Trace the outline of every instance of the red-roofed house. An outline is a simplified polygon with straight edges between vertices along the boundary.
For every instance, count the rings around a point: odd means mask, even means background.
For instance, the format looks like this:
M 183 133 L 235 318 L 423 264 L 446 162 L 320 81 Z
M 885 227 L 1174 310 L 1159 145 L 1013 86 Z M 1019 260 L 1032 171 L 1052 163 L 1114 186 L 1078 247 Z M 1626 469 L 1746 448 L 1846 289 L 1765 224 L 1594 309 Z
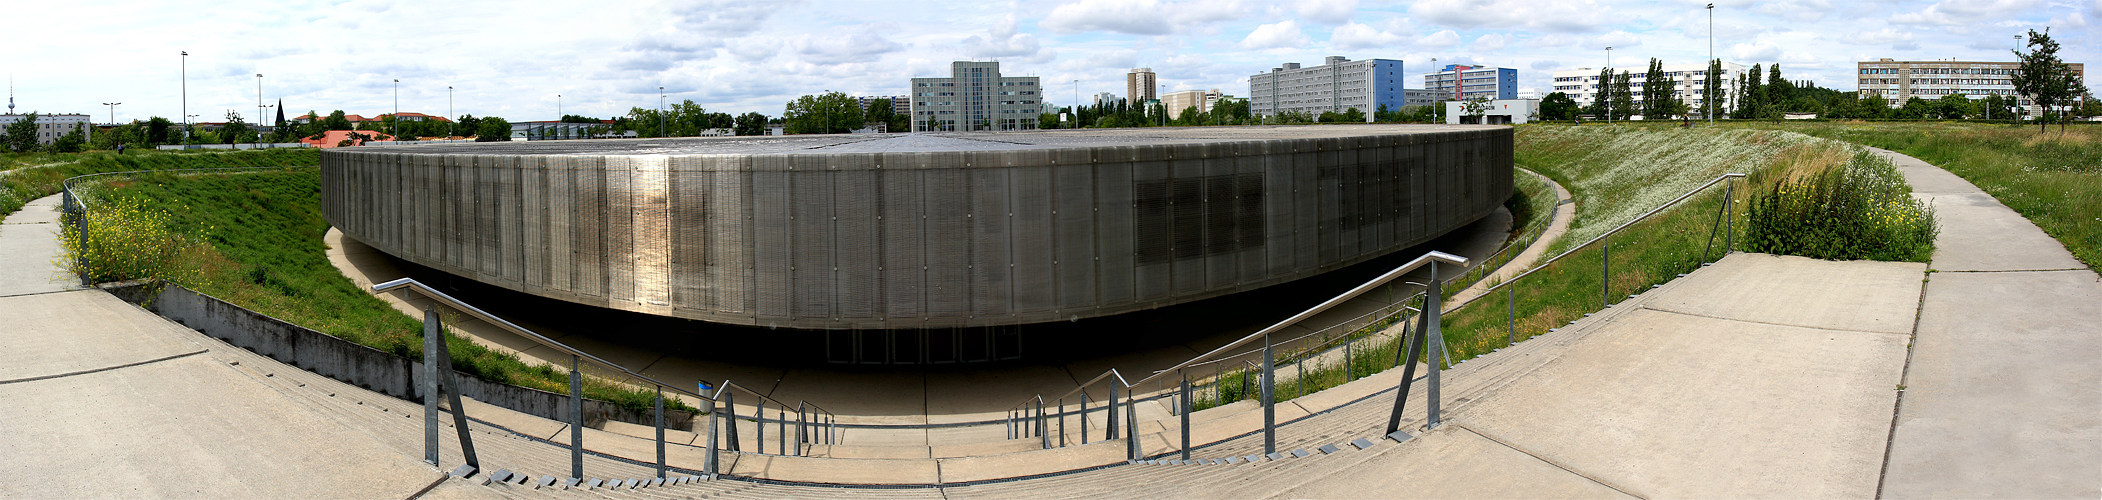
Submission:
M 303 138 L 299 141 L 317 148 L 332 148 L 336 147 L 362 145 L 365 141 L 378 140 L 393 140 L 393 136 L 371 131 L 345 130 L 325 131 L 319 139 L 309 138 Z M 351 137 L 354 133 L 357 137 Z M 344 143 L 350 141 L 349 145 Z

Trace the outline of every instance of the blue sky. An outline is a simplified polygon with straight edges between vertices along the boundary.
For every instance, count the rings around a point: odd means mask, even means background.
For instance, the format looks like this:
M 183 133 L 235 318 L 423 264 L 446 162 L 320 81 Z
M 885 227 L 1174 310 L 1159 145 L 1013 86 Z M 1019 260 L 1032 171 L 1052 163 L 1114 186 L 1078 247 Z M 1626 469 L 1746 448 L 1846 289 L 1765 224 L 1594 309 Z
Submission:
M 1552 69 L 1602 66 L 1611 45 L 1616 66 L 1638 70 L 1653 56 L 1669 63 L 1697 63 L 1707 57 L 1709 28 L 1705 1 L 1514 0 L 1389 2 L 1365 0 L 1251 1 L 1073 0 L 1026 2 L 677 1 L 661 2 L 412 1 L 362 0 L 347 2 L 32 2 L 10 7 L 11 27 L 0 31 L 0 64 L 13 76 L 18 111 L 91 112 L 99 123 L 111 116 L 103 102 L 118 102 L 116 120 L 182 114 L 182 51 L 187 50 L 188 112 L 216 122 L 230 109 L 253 118 L 260 72 L 264 102 L 283 100 L 293 116 L 310 109 L 372 115 L 394 109 L 394 79 L 399 79 L 401 110 L 446 115 L 448 85 L 457 112 L 522 120 L 555 118 L 561 112 L 605 117 L 656 105 L 659 85 L 676 101 L 688 98 L 714 111 L 778 114 L 794 96 L 831 90 L 863 95 L 901 94 L 914 76 L 944 76 L 953 59 L 998 60 L 1007 74 L 1041 76 L 1051 100 L 1062 105 L 1097 92 L 1124 93 L 1123 74 L 1132 67 L 1152 67 L 1170 90 L 1214 88 L 1245 97 L 1248 76 L 1289 61 L 1313 66 L 1329 55 L 1404 60 L 1413 88 L 1437 64 L 1459 62 L 1518 68 L 1522 87 L 1547 88 Z M 1852 91 L 1854 62 L 1879 58 L 2008 60 L 2018 34 L 2049 26 L 2068 62 L 2100 62 L 2092 22 L 2102 22 L 2102 0 L 1960 0 L 1926 1 L 1741 0 L 1714 2 L 1714 50 L 1718 58 L 1747 65 L 1781 63 L 1785 77 Z

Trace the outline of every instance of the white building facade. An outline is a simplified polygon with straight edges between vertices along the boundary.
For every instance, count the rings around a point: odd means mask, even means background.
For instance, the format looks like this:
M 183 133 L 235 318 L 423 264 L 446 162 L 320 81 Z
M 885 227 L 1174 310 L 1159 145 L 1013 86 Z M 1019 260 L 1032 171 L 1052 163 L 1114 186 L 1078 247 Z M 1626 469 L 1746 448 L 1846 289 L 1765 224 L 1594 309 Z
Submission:
M 35 135 L 39 144 L 47 145 L 77 128 L 82 131 L 83 137 L 93 133 L 93 126 L 90 122 L 89 115 L 81 114 L 37 114 L 35 121 Z M 0 127 L 18 123 L 29 115 L 7 114 L 0 116 Z
M 1324 111 L 1341 113 L 1354 108 L 1364 113 L 1369 119 L 1382 104 L 1390 110 L 1397 110 L 1404 106 L 1403 61 L 1387 59 L 1372 59 L 1353 61 L 1341 56 L 1328 56 L 1321 66 L 1302 68 L 1298 63 L 1286 63 L 1267 72 L 1249 76 L 1251 114 L 1269 116 L 1290 112 L 1318 115 Z
M 1663 74 L 1671 80 L 1673 94 L 1687 105 L 1690 116 L 1701 117 L 1709 104 L 1708 96 L 1704 95 L 1708 68 L 1706 64 L 1689 64 L 1673 65 L 1667 64 L 1662 67 Z M 1599 82 L 1601 68 L 1575 68 L 1558 70 L 1552 72 L 1554 91 L 1564 93 L 1583 106 L 1591 106 L 1602 88 L 1612 82 Z M 1719 83 L 1719 92 L 1714 107 L 1716 117 L 1728 114 L 1737 91 L 1736 79 L 1746 71 L 1745 66 L 1736 63 L 1722 62 L 1723 73 Z M 1647 77 L 1646 66 L 1642 68 L 1615 68 L 1614 75 L 1626 70 L 1630 77 L 1630 90 L 1637 109 L 1646 99 L 1642 89 Z
M 1874 95 L 1881 95 L 1891 107 L 1898 107 L 1914 96 L 1931 101 L 1949 95 L 1961 94 L 1970 99 L 1982 99 L 1990 95 L 2019 98 L 2018 104 L 2034 117 L 2040 110 L 2032 101 L 2015 90 L 2011 79 L 2019 64 L 2012 62 L 1941 61 L 1897 61 L 1887 58 L 1857 63 L 1859 97 L 1864 98 Z M 2084 77 L 2084 63 L 2066 63 L 2077 79 Z

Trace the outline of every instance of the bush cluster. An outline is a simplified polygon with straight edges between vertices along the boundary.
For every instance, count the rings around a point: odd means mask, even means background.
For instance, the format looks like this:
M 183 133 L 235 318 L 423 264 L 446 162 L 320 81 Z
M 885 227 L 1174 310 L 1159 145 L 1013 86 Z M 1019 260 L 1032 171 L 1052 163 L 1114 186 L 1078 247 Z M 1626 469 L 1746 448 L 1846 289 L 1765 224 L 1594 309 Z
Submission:
M 202 243 L 197 238 L 175 232 L 168 226 L 172 213 L 148 201 L 132 197 L 117 197 L 96 202 L 89 213 L 69 215 L 62 234 L 64 266 L 78 276 L 84 276 L 96 283 L 149 279 L 195 285 L 197 274 L 194 268 L 180 263 L 186 253 L 196 250 Z
M 1862 150 L 1848 163 L 1794 180 L 1776 183 L 1769 191 L 1755 196 L 1748 209 L 1745 242 L 1748 250 L 1835 260 L 1867 260 L 1925 262 L 1931 255 L 1937 228 L 1933 207 L 1912 197 L 1900 174 L 1889 160 Z

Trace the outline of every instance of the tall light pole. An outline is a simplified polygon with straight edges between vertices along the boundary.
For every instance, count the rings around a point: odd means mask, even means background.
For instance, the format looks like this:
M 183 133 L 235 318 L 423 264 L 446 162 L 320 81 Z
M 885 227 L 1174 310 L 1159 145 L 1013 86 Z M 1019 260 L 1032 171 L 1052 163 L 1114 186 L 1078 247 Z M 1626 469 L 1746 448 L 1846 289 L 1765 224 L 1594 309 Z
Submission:
M 1606 75 L 1600 83 L 1600 90 L 1599 94 L 1604 101 L 1602 106 L 1607 112 L 1607 123 L 1612 122 L 1612 108 L 1613 104 L 1607 96 L 1611 93 L 1609 90 L 1613 77 L 1612 73 L 1611 54 L 1613 47 L 1609 46 L 1605 48 L 1607 53 L 1608 61 L 1606 68 Z
M 659 137 L 669 137 L 668 130 L 668 119 L 666 115 L 666 100 L 665 87 L 660 86 L 660 105 L 659 112 L 660 120 Z
M 401 119 L 399 115 L 399 79 L 393 79 L 393 112 L 390 118 L 390 135 L 394 136 L 394 140 L 400 140 L 398 129 Z
M 275 107 L 275 105 L 263 105 L 261 111 L 265 117 L 268 113 L 268 108 Z M 257 137 L 255 142 L 260 143 L 262 136 L 261 130 L 259 126 L 256 131 Z M 258 117 L 259 125 L 263 118 Z
M 258 108 L 257 123 L 260 125 L 265 120 L 264 115 L 265 111 L 261 100 L 262 88 L 263 74 L 257 72 L 256 76 L 258 80 L 257 102 Z
M 1073 126 L 1077 128 L 1080 123 L 1080 118 L 1078 114 L 1078 110 L 1080 102 L 1078 88 L 1078 79 L 1072 80 L 1075 98 L 1071 107 L 1072 114 Z
M 1704 74 L 1704 100 L 1708 105 L 1708 119 L 1710 126 L 1714 124 L 1715 93 L 1719 90 L 1719 76 L 1715 74 L 1720 70 L 1719 63 L 1713 56 L 1714 51 L 1713 18 L 1714 4 L 1710 3 L 1706 5 L 1710 20 L 1709 54 L 1711 66 Z M 1717 83 L 1713 85 L 1708 85 L 1709 80 Z
M 114 102 L 106 102 L 101 104 L 109 107 L 110 123 L 113 127 L 113 130 L 116 125 L 114 121 L 114 105 L 119 105 L 122 103 Z
M 182 71 L 182 112 L 184 119 L 183 142 L 186 150 L 189 138 L 189 114 L 187 113 L 186 72 L 187 51 L 181 51 Z
M 447 140 L 450 141 L 457 135 L 454 129 L 454 124 L 458 118 L 455 112 L 453 94 L 454 96 L 454 87 L 449 85 L 447 88 L 448 92 L 448 133 Z

